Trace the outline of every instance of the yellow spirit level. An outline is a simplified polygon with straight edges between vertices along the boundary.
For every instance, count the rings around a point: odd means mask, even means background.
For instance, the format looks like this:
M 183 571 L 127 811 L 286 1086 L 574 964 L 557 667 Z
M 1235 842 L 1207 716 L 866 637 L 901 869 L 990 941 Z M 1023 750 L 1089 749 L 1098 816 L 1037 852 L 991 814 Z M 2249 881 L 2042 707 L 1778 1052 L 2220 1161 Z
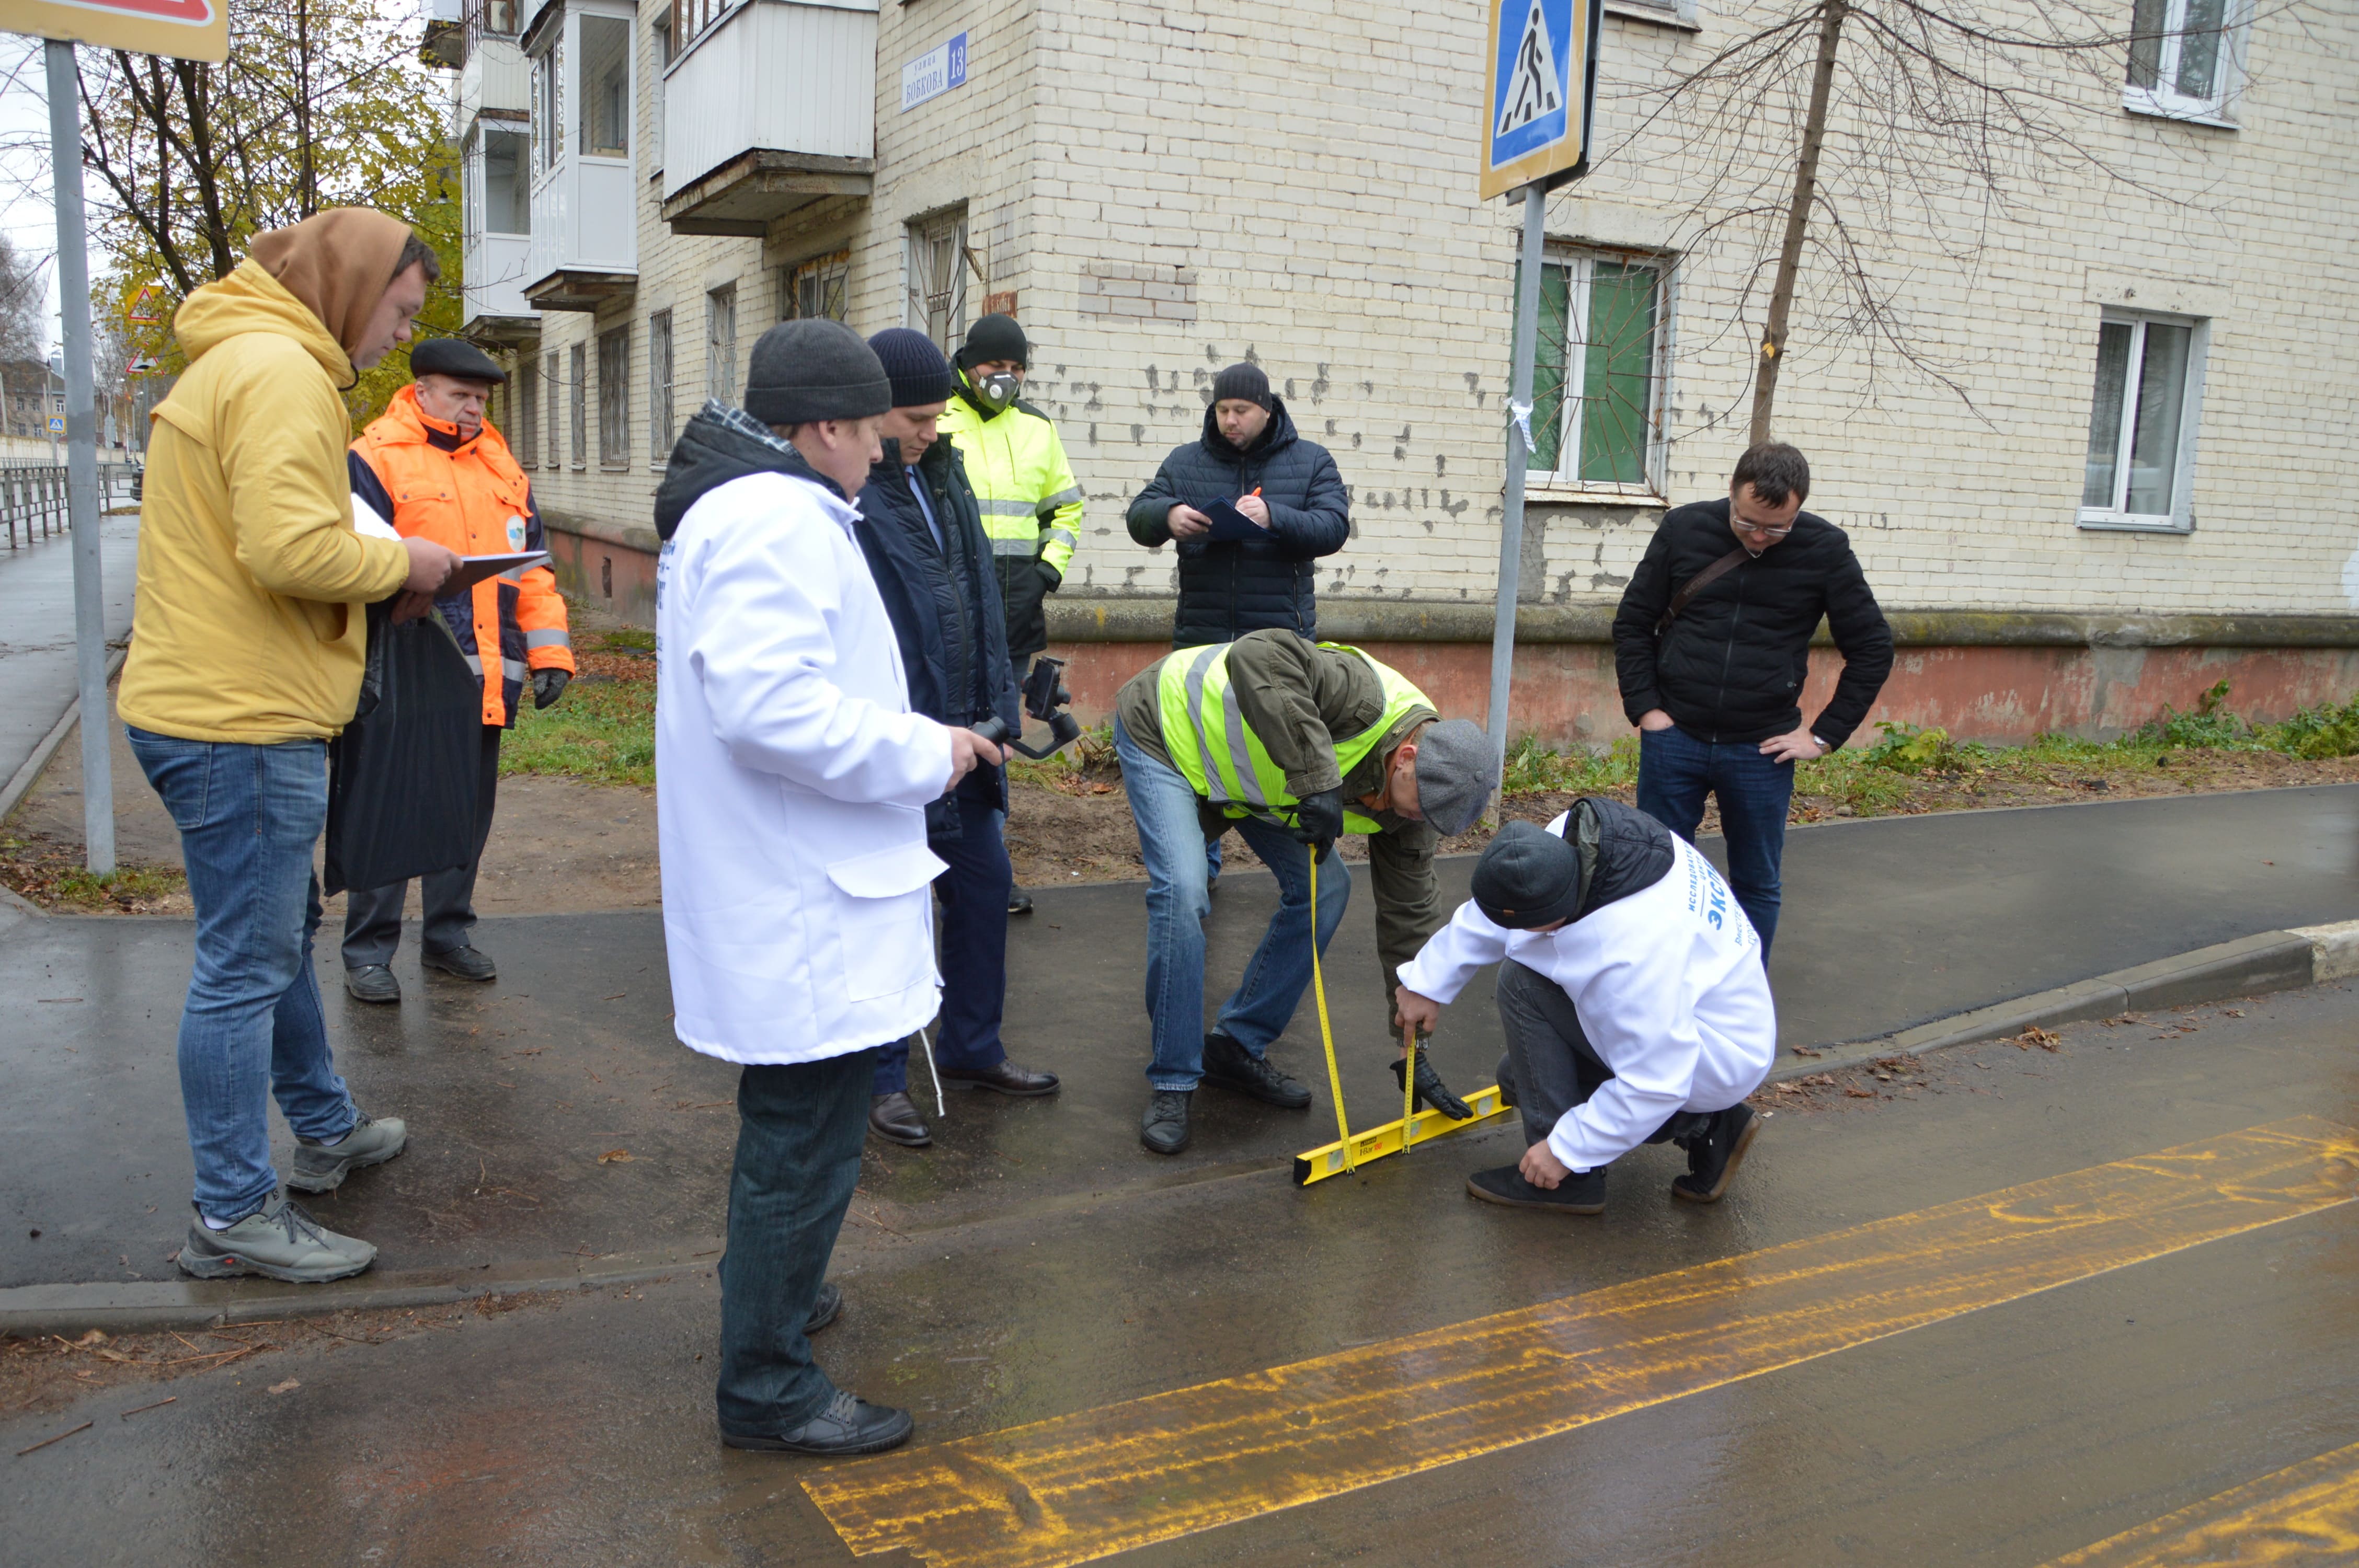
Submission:
M 1296 1185 L 1306 1185 L 1354 1168 L 1368 1162 L 1481 1123 L 1512 1108 L 1502 1101 L 1500 1090 L 1495 1084 L 1462 1097 L 1474 1114 L 1468 1119 L 1453 1120 L 1439 1110 L 1425 1108 L 1405 1121 L 1397 1120 L 1349 1135 L 1348 1141 L 1340 1141 L 1298 1154 L 1293 1162 L 1293 1178 Z

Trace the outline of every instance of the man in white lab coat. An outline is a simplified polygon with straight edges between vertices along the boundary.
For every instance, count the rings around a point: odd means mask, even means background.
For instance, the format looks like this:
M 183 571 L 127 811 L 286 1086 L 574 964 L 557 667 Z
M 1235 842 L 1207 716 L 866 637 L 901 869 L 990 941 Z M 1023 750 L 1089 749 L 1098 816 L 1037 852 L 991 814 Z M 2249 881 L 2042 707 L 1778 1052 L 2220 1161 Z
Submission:
M 910 1416 L 841 1392 L 814 1363 L 807 1336 L 833 1317 L 842 1298 L 822 1276 L 857 1178 L 877 1048 L 919 1029 L 938 1010 L 929 890 L 945 866 L 928 849 L 924 808 L 977 762 L 1002 760 L 988 741 L 909 711 L 897 643 L 853 532 L 854 496 L 879 454 L 878 424 L 891 406 L 890 384 L 874 351 L 846 327 L 823 319 L 774 327 L 753 347 L 744 411 L 710 401 L 682 432 L 658 494 L 658 568 L 657 763 L 664 916 L 678 1038 L 695 1051 L 744 1065 L 724 1259 L 718 1408 L 724 1441 L 734 1447 L 821 1454 L 873 1454 L 908 1440 Z
M 1674 1197 L 1706 1204 L 1722 1197 L 1759 1127 L 1745 1100 L 1775 1061 L 1776 1021 L 1757 935 L 1716 869 L 1650 816 L 1606 798 L 1584 797 L 1544 830 L 1528 822 L 1508 822 L 1477 861 L 1470 900 L 1399 973 L 1399 1017 L 1427 1027 L 1483 966 L 1502 964 L 1495 992 L 1509 1054 L 1501 1076 L 1521 1111 L 1528 1146 L 1519 1164 L 1473 1173 L 1468 1192 L 1482 1201 L 1573 1214 L 1602 1212 L 1609 1164 L 1640 1142 L 1677 1141 L 1689 1154 L 1689 1171 L 1672 1181 Z

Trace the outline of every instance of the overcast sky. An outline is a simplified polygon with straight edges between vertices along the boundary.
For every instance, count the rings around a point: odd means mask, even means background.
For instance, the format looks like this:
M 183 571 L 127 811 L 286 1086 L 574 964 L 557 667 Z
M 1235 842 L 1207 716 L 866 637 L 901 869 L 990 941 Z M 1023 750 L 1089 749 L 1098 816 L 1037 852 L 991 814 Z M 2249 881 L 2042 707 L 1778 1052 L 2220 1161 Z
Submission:
M 23 257 L 47 260 L 54 256 L 56 243 L 44 65 L 40 40 L 0 33 L 0 226 Z M 53 265 L 45 274 L 50 341 L 56 342 L 58 300 Z

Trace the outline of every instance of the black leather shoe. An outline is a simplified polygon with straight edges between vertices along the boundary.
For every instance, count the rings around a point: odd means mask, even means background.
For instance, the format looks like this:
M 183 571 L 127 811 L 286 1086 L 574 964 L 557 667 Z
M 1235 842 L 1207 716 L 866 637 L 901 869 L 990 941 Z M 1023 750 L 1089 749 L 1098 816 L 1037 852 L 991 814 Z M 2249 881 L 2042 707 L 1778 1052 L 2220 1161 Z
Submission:
M 913 1432 L 913 1421 L 906 1411 L 869 1404 L 841 1390 L 822 1411 L 797 1426 L 767 1432 L 733 1432 L 723 1428 L 723 1440 L 727 1446 L 744 1450 L 827 1456 L 845 1456 L 881 1453 L 906 1443 Z
M 398 980 L 386 965 L 368 965 L 346 970 L 344 984 L 349 994 L 359 1000 L 375 1003 L 397 1003 L 401 1000 Z
M 1311 1105 L 1311 1091 L 1263 1058 L 1251 1055 L 1238 1042 L 1216 1032 L 1206 1035 L 1202 1059 L 1203 1081 L 1285 1108 L 1304 1109 Z
M 1189 1118 L 1191 1091 L 1158 1090 L 1152 1090 L 1140 1127 L 1140 1142 L 1152 1152 L 1169 1155 L 1183 1152 L 1190 1139 Z
M 1709 1130 L 1681 1141 L 1689 1152 L 1689 1173 L 1674 1178 L 1671 1190 L 1675 1197 L 1694 1203 L 1716 1203 L 1724 1193 L 1759 1130 L 1759 1121 L 1748 1106 L 1743 1102 L 1713 1114 Z
M 817 1333 L 836 1320 L 842 1310 L 842 1297 L 840 1288 L 832 1281 L 822 1281 L 810 1312 L 803 1326 L 803 1332 L 808 1336 Z
M 869 1120 L 870 1130 L 887 1141 L 906 1147 L 921 1148 L 930 1145 L 930 1133 L 906 1092 L 897 1092 L 873 1097 Z
M 1027 914 L 1034 911 L 1034 903 L 1030 894 L 1019 888 L 1012 888 L 1009 895 L 1007 912 L 1010 915 Z
M 1469 1195 L 1480 1200 L 1503 1206 L 1548 1210 L 1565 1214 L 1593 1215 L 1603 1212 L 1604 1206 L 1606 1168 L 1599 1167 L 1584 1173 L 1568 1175 L 1553 1189 L 1538 1188 L 1525 1179 L 1517 1167 L 1510 1165 L 1472 1173 L 1466 1181 Z
M 1027 1071 L 1005 1059 L 990 1067 L 974 1070 L 939 1068 L 940 1077 L 946 1082 L 961 1083 L 1014 1097 L 1038 1097 L 1057 1093 L 1060 1080 L 1052 1073 Z
M 496 967 L 490 957 L 468 945 L 442 951 L 427 950 L 421 951 L 421 962 L 425 967 L 441 971 L 460 979 L 474 981 L 490 981 L 496 978 Z

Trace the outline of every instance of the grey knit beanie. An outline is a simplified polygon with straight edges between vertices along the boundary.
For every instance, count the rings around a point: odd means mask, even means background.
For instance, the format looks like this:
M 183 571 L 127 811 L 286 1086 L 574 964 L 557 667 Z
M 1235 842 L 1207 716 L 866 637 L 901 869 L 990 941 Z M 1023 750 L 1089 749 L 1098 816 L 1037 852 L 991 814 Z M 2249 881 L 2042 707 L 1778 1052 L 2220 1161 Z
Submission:
M 1463 831 L 1480 816 L 1499 782 L 1491 741 L 1485 732 L 1468 719 L 1436 721 L 1419 733 L 1414 764 L 1420 809 L 1425 820 L 1445 838 Z
M 1512 930 L 1528 930 L 1571 917 L 1581 903 L 1580 861 L 1575 849 L 1563 838 L 1527 820 L 1506 822 L 1480 856 L 1473 875 L 1471 892 L 1480 911 L 1495 925 Z
M 814 421 L 856 419 L 885 414 L 894 406 L 891 383 L 875 351 L 849 327 L 827 318 L 806 318 L 781 323 L 764 332 L 753 346 L 744 405 L 746 413 L 768 425 L 786 427 Z
M 1241 361 L 1220 371 L 1213 381 L 1213 402 L 1234 399 L 1251 402 L 1267 411 L 1274 406 L 1268 376 L 1256 364 Z

